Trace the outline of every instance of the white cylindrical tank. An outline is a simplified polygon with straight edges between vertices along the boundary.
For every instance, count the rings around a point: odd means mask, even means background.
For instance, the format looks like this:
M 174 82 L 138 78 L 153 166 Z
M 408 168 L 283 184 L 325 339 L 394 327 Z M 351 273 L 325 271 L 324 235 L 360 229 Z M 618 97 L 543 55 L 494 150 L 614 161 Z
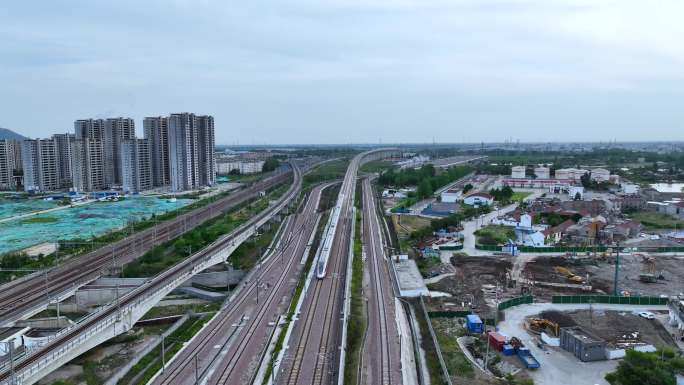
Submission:
M 512 169 L 511 177 L 514 178 L 521 179 L 525 178 L 525 172 L 526 170 L 525 166 L 513 166 Z
M 550 171 L 548 167 L 536 167 L 534 170 L 535 176 L 539 179 L 550 179 Z

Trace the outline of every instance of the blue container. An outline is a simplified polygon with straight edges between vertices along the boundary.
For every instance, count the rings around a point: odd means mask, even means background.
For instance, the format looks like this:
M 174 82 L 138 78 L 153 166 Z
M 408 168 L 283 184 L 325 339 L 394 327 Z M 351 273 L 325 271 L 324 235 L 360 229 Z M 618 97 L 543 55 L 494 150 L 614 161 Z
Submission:
M 467 330 L 471 333 L 483 333 L 484 331 L 484 325 L 482 321 L 478 315 L 472 314 L 468 314 L 470 315 L 466 315 L 466 326 Z
M 505 344 L 503 347 L 502 351 L 503 355 L 507 356 L 511 356 L 515 354 L 515 350 L 513 346 L 509 344 Z

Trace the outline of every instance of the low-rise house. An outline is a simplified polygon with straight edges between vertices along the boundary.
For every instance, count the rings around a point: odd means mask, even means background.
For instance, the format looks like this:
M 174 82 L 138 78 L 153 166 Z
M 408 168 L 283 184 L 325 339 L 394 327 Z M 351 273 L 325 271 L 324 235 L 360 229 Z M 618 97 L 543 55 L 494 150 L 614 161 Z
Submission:
M 476 192 L 466 196 L 464 199 L 464 204 L 475 206 L 491 205 L 494 201 L 494 197 L 488 193 L 480 192 Z
M 545 237 L 547 243 L 556 244 L 560 242 L 567 231 L 569 227 L 574 226 L 575 222 L 569 219 L 556 226 L 547 228 L 544 232 Z

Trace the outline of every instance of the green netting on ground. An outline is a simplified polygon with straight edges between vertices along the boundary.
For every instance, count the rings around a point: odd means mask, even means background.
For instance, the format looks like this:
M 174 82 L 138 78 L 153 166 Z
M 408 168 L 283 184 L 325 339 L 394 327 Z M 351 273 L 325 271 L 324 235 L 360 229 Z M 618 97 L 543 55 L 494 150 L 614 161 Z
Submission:
M 81 206 L 63 209 L 11 221 L 0 223 L 0 254 L 25 248 L 40 243 L 74 239 L 79 238 L 84 239 L 99 235 L 123 227 L 130 221 L 137 221 L 158 214 L 185 206 L 194 201 L 190 199 L 177 199 L 174 203 L 157 197 L 133 197 L 117 202 L 97 202 Z
M 42 199 L 34 199 L 28 200 L 26 199 L 16 200 L 0 198 L 0 219 L 8 218 L 19 215 L 50 209 L 58 206 L 58 201 L 46 201 Z

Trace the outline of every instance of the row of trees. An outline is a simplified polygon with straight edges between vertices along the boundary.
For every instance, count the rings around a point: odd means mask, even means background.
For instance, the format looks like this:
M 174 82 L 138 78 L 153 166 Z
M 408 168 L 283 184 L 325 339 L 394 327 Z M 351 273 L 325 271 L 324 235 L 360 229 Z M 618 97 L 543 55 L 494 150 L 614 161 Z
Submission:
M 493 196 L 496 201 L 502 202 L 506 202 L 510 201 L 512 197 L 514 192 L 510 186 L 503 186 L 503 187 L 489 190 L 489 194 Z
M 416 197 L 422 199 L 432 196 L 436 189 L 456 180 L 462 178 L 473 170 L 467 166 L 455 166 L 442 171 L 438 172 L 433 165 L 428 164 L 416 169 L 410 169 L 399 170 L 391 169 L 381 174 L 378 180 L 379 184 L 385 187 L 398 187 L 417 186 Z

